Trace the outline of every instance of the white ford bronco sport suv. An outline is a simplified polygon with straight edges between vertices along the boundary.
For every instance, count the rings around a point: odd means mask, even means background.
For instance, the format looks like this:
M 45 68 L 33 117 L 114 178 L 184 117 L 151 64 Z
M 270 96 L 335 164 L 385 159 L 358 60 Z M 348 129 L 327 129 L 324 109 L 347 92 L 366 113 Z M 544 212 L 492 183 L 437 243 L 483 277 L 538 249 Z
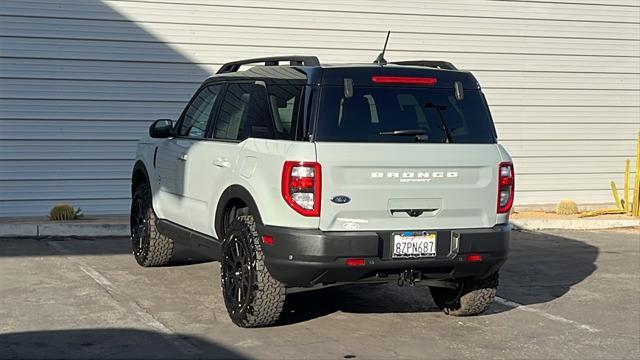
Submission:
M 134 255 L 141 266 L 158 266 L 177 260 L 181 249 L 195 249 L 220 262 L 223 297 L 231 320 L 240 327 L 272 325 L 281 313 L 287 292 L 316 286 L 362 282 L 396 282 L 400 285 L 428 285 L 436 305 L 450 315 L 473 315 L 485 311 L 494 299 L 498 282 L 498 271 L 507 258 L 510 233 L 508 220 L 514 197 L 514 171 L 510 156 L 499 143 L 487 104 L 475 76 L 441 60 L 327 66 L 312 56 L 283 56 L 226 63 L 200 86 L 175 124 L 170 120 L 156 120 L 149 129 L 149 136 L 140 142 L 132 175 L 131 235 Z M 241 65 L 262 64 L 239 72 Z

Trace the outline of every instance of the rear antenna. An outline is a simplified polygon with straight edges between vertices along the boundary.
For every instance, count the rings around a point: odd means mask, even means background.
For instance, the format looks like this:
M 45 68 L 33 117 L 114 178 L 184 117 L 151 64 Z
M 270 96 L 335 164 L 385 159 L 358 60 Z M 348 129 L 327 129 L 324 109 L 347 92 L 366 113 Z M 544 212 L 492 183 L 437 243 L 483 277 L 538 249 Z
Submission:
M 389 38 L 390 34 L 390 31 L 388 31 L 387 34 L 383 49 L 382 51 L 374 61 L 373 63 L 376 64 L 383 66 L 381 65 L 385 65 L 388 63 L 387 62 L 384 58 L 384 56 Z

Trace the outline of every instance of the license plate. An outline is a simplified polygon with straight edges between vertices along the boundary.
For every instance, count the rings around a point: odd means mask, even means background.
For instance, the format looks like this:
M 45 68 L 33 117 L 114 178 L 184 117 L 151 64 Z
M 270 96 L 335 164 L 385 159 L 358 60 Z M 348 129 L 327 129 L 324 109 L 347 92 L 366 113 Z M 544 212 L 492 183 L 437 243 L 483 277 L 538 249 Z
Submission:
M 419 257 L 436 257 L 436 233 L 422 232 L 414 232 L 408 231 L 406 232 L 393 234 L 393 240 L 392 257 L 396 258 Z

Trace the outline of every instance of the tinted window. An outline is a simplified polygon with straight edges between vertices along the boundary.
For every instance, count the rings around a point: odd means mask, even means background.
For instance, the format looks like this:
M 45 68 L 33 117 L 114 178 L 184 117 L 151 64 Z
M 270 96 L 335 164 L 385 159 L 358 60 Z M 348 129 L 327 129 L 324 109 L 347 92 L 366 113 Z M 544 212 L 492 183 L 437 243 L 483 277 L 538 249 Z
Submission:
M 302 94 L 302 85 L 286 85 L 272 84 L 268 86 L 269 103 L 277 136 L 277 138 L 291 140 L 295 138 L 299 108 Z
M 275 135 L 274 127 L 270 113 L 267 89 L 266 89 L 264 85 L 253 85 L 253 89 L 251 97 L 250 106 L 248 114 L 249 133 L 248 137 L 274 139 Z M 247 137 L 245 134 L 243 138 Z
M 208 121 L 218 95 L 223 85 L 213 85 L 202 89 L 194 98 L 188 106 L 183 118 L 179 133 L 180 136 L 186 136 L 200 138 L 204 138 Z
M 214 138 L 241 141 L 248 137 L 265 138 L 274 138 L 274 133 L 273 126 L 269 112 L 269 107 L 267 95 L 265 87 L 257 85 L 253 83 L 237 83 L 235 84 L 229 84 L 217 118 L 215 123 Z
M 464 99 L 460 101 L 456 100 L 453 89 L 437 89 L 390 87 L 355 87 L 352 98 L 344 98 L 344 91 L 343 87 L 327 86 L 322 89 L 321 109 L 317 123 L 316 140 L 323 141 L 382 142 L 416 142 L 416 136 L 383 135 L 379 133 L 397 130 L 424 130 L 427 136 L 421 136 L 419 140 L 423 142 L 436 143 L 446 142 L 448 128 L 452 143 L 495 143 L 495 137 L 492 122 L 482 95 L 479 90 L 465 90 Z
M 234 140 L 241 140 L 241 134 L 245 128 L 252 88 L 253 84 L 229 84 L 217 118 L 215 124 L 214 138 Z

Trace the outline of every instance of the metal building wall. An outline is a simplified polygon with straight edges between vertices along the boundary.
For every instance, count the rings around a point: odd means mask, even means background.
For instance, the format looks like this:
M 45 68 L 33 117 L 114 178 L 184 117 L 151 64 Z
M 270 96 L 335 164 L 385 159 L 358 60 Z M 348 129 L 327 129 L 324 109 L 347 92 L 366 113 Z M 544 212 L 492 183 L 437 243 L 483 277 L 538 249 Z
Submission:
M 125 213 L 128 208 L 128 179 L 136 142 L 155 118 L 176 117 L 198 83 L 227 60 L 277 54 L 316 54 L 325 63 L 372 61 L 380 50 L 387 28 L 392 30 L 387 59 L 443 59 L 474 72 L 486 91 L 502 142 L 514 156 L 518 175 L 517 204 L 551 203 L 565 197 L 587 203 L 610 202 L 609 180 L 621 183 L 625 158 L 634 155 L 634 137 L 640 126 L 640 2 L 636 0 L 497 1 L 487 0 L 449 1 L 281 0 L 277 1 L 161 0 L 3 0 L 0 4 L 0 216 L 43 215 L 53 203 L 64 201 L 81 207 L 89 214 Z

